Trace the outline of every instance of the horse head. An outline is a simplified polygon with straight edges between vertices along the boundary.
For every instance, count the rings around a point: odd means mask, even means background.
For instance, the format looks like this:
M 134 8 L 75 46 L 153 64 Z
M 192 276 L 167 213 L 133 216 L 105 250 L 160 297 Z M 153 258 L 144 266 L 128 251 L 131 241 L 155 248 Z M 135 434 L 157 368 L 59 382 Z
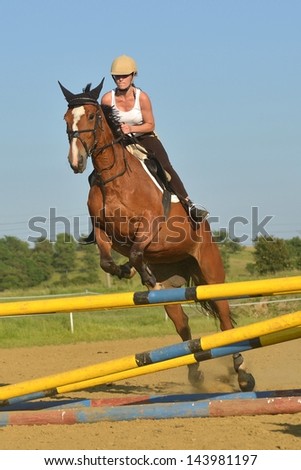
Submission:
M 88 84 L 81 93 L 77 94 L 72 93 L 59 82 L 60 87 L 68 104 L 68 109 L 64 117 L 67 127 L 67 131 L 70 147 L 69 146 L 68 160 L 72 169 L 76 173 L 82 173 L 86 170 L 87 159 L 93 150 L 95 143 L 95 135 L 98 122 L 98 116 L 97 109 L 99 105 L 98 99 L 103 86 L 104 77 L 98 86 L 91 90 L 91 84 Z

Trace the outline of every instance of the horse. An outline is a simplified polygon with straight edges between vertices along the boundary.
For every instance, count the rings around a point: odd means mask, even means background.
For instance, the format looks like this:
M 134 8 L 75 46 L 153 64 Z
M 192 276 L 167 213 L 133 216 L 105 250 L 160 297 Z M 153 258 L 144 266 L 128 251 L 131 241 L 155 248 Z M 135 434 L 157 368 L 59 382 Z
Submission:
M 80 93 L 74 94 L 58 82 L 62 92 L 68 104 L 68 108 L 64 116 L 69 143 L 68 161 L 74 173 L 83 173 L 86 169 L 88 157 L 91 157 L 94 169 L 87 203 L 100 256 L 100 267 L 106 272 L 121 279 L 132 277 L 137 271 L 141 279 L 141 283 L 149 289 L 164 288 L 177 288 L 186 285 L 202 285 L 225 283 L 225 272 L 219 249 L 213 238 L 208 220 L 195 224 L 190 220 L 180 200 L 175 198 L 164 184 L 160 184 L 156 175 L 150 171 L 145 159 L 138 158 L 128 146 L 130 138 L 121 132 L 119 123 L 111 107 L 99 104 L 98 99 L 103 86 L 104 78 L 99 85 L 92 89 L 89 83 Z M 188 318 L 180 304 L 170 304 L 163 307 L 183 342 L 192 339 Z M 217 318 L 222 331 L 234 328 L 234 323 L 227 300 L 210 300 L 203 303 L 203 307 Z M 254 377 L 247 371 L 242 354 L 233 354 L 233 368 L 237 374 L 239 387 L 243 391 L 252 391 L 255 385 Z M 188 379 L 193 386 L 199 387 L 204 378 L 197 362 L 188 366 Z M 116 264 L 112 257 L 112 250 L 119 253 L 129 260 L 123 265 Z

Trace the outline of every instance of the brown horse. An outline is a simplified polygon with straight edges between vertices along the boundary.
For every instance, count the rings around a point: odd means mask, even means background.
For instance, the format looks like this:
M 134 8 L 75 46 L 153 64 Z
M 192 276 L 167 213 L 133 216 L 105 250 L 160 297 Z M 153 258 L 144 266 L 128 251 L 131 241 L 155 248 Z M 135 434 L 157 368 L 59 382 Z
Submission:
M 208 221 L 195 225 L 188 216 L 179 200 L 172 202 L 169 192 L 164 190 L 158 181 L 150 172 L 144 162 L 127 149 L 128 137 L 121 133 L 120 128 L 111 108 L 99 106 L 98 99 L 103 85 L 103 81 L 93 90 L 89 84 L 80 94 L 73 94 L 59 83 L 62 91 L 68 103 L 68 109 L 64 117 L 70 145 L 68 159 L 74 173 L 81 173 L 86 169 L 87 159 L 91 155 L 94 168 L 94 175 L 88 199 L 89 212 L 94 225 L 95 238 L 100 254 L 100 266 L 106 272 L 121 278 L 129 278 L 133 273 L 133 268 L 139 273 L 142 283 L 150 289 L 157 288 L 175 288 L 191 282 L 195 285 L 223 283 L 226 279 L 219 249 L 213 240 Z M 191 340 L 191 333 L 187 317 L 180 304 L 164 306 L 167 314 L 174 324 L 177 332 L 183 341 Z M 234 328 L 227 300 L 210 300 L 205 307 L 219 319 L 221 331 Z M 245 371 L 242 355 L 238 354 L 233 356 L 234 368 L 238 375 L 238 380 L 241 390 L 253 390 L 255 383 L 253 376 Z M 189 380 L 194 385 L 198 385 L 202 379 L 202 375 L 198 368 L 198 364 L 189 365 Z M 124 265 L 117 265 L 112 258 L 112 249 L 128 258 L 129 262 Z

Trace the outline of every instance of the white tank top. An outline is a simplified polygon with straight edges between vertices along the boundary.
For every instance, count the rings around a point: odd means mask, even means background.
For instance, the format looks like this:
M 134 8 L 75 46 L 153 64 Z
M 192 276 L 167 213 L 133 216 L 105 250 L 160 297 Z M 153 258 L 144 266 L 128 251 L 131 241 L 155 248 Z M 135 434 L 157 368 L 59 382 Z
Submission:
M 143 122 L 142 114 L 140 104 L 140 91 L 142 91 L 138 88 L 135 88 L 135 93 L 136 93 L 134 106 L 131 110 L 127 111 L 123 111 L 118 109 L 116 105 L 115 98 L 115 90 L 111 90 L 112 98 L 111 105 L 115 112 L 121 124 L 122 123 L 123 123 L 131 125 L 141 125 Z

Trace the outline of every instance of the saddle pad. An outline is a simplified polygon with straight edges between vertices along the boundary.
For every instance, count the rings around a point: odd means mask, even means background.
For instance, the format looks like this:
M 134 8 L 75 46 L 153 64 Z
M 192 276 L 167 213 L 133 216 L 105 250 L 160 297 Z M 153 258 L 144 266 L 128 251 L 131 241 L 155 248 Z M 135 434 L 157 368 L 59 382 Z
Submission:
M 145 159 L 147 159 L 147 155 L 144 148 L 138 144 L 130 144 L 126 146 L 126 148 L 133 156 L 139 160 L 145 172 L 146 172 L 153 182 L 160 190 L 163 194 L 163 190 L 154 177 L 148 169 L 144 162 Z M 174 203 L 180 202 L 177 196 L 173 194 L 171 196 L 171 202 Z

